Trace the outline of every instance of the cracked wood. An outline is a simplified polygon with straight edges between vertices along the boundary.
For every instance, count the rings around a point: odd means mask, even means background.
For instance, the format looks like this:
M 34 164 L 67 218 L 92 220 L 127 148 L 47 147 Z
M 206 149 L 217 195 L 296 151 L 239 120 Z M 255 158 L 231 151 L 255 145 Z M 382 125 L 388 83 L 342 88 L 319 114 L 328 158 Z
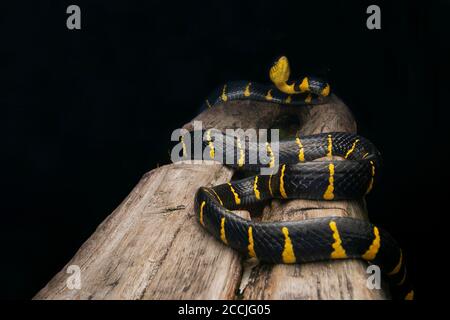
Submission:
M 110 214 L 61 271 L 54 276 L 47 285 L 38 292 L 34 299 L 288 299 L 382 299 L 388 296 L 387 290 L 368 290 L 365 285 L 365 263 L 356 260 L 323 262 L 299 265 L 258 266 L 250 270 L 238 254 L 222 244 L 203 230 L 197 222 L 193 208 L 194 195 L 198 187 L 228 182 L 233 174 L 232 170 L 218 164 L 201 166 L 193 164 L 172 164 L 157 168 L 144 175 L 138 184 L 116 210 Z M 296 119 L 301 134 L 337 131 L 356 132 L 356 124 L 349 110 L 337 97 L 333 96 L 330 102 L 321 106 L 305 107 L 280 106 L 272 103 L 245 101 L 234 101 L 205 110 L 193 120 L 203 121 L 204 128 L 269 128 L 276 125 L 276 120 L 285 116 Z M 264 209 L 261 217 L 255 217 L 266 221 L 300 219 L 328 215 L 347 215 L 366 219 L 364 201 L 330 202 L 298 200 L 286 202 L 274 200 Z M 78 265 L 81 269 L 81 290 L 69 290 L 65 284 L 69 276 L 66 272 L 68 265 Z M 192 129 L 193 121 L 183 127 Z M 248 212 L 239 212 L 248 218 Z M 236 297 L 239 287 L 242 291 Z

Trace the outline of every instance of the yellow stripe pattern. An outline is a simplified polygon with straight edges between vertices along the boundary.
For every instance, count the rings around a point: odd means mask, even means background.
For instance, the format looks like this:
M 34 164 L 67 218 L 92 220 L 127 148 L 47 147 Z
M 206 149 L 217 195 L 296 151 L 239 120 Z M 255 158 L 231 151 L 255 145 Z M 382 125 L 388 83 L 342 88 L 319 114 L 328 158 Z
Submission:
M 331 163 L 329 165 L 329 184 L 323 196 L 324 199 L 326 200 L 330 200 L 334 199 L 334 165 L 335 164 Z
M 251 225 L 248 229 L 248 238 L 249 242 L 248 247 L 248 253 L 249 257 L 254 258 L 256 258 L 256 254 L 254 249 L 254 245 L 253 232 L 252 226 Z
M 270 159 L 269 166 L 271 168 L 273 168 L 275 164 L 275 159 L 273 151 L 270 144 L 267 141 L 266 143 L 266 150 L 269 155 Z
M 248 83 L 246 87 L 244 92 L 244 96 L 246 97 L 250 96 L 251 93 L 250 90 L 251 83 Z
M 413 300 L 414 298 L 414 290 L 412 290 L 405 296 L 405 300 Z
M 258 189 L 258 184 L 257 186 L 258 180 L 258 176 L 255 176 L 253 189 L 254 189 L 255 196 L 257 200 L 260 200 L 260 191 Z
M 222 217 L 221 222 L 221 227 L 220 234 L 221 240 L 224 242 L 222 243 L 228 244 L 225 232 L 225 219 L 226 218 Z
M 327 84 L 326 85 L 323 89 L 322 88 L 321 95 L 325 97 L 329 95 L 330 93 L 330 86 L 331 85 Z
M 290 95 L 285 99 L 285 103 L 288 104 L 290 104 L 292 101 L 292 99 Z
M 332 245 L 333 251 L 331 254 L 331 258 L 334 259 L 342 259 L 347 258 L 346 252 L 344 248 L 342 246 L 342 241 L 339 234 L 337 226 L 335 221 L 330 221 L 329 225 L 331 230 L 332 230 L 333 234 L 334 243 Z
M 228 184 L 233 195 L 235 200 L 236 205 L 239 205 L 241 203 L 241 199 L 240 199 L 238 194 L 235 190 L 231 184 L 232 183 L 228 183 Z
M 228 98 L 226 94 L 226 89 L 227 85 L 224 85 L 222 92 L 221 98 L 225 103 L 228 99 Z
M 223 206 L 223 203 L 221 199 L 217 193 L 214 189 L 210 189 L 214 194 L 217 198 L 220 204 Z
M 200 222 L 204 227 L 203 214 L 203 210 L 206 203 L 206 201 L 204 201 L 201 203 L 199 217 Z
M 202 189 L 209 194 L 212 198 L 214 198 L 214 194 L 217 195 L 217 193 L 212 189 Z M 211 191 L 213 192 L 210 192 Z
M 332 142 L 333 144 L 332 139 L 332 135 L 328 135 L 327 142 L 328 140 L 327 151 L 328 149 L 327 157 L 331 159 L 333 155 L 332 154 L 332 146 L 333 148 Z
M 309 85 L 309 81 L 307 77 L 305 77 L 302 81 L 300 85 L 299 86 L 300 92 L 306 92 L 310 90 Z
M 284 176 L 286 167 L 285 163 L 282 167 L 281 171 L 280 180 L 280 184 L 279 189 L 280 187 L 280 193 L 282 197 L 286 199 L 287 197 L 287 196 L 284 185 Z
M 269 176 L 269 181 L 268 183 L 269 187 L 269 191 L 272 197 L 273 197 L 273 193 L 271 183 L 272 179 L 272 175 Z
M 294 263 L 296 262 L 296 258 L 293 249 L 293 245 L 289 235 L 289 231 L 287 227 L 283 227 L 282 230 L 283 235 L 284 233 L 285 238 L 284 249 L 282 253 L 282 255 L 283 263 L 290 264 Z
M 375 173 L 375 166 L 373 161 L 370 161 L 371 167 L 371 179 L 369 183 L 368 190 L 367 188 L 366 194 L 367 194 L 372 190 L 374 181 Z
M 381 241 L 378 228 L 375 225 L 373 229 L 375 238 L 374 239 L 368 250 L 362 255 L 362 258 L 369 261 L 375 259 L 381 245 Z
M 301 162 L 305 161 L 304 152 L 304 148 L 299 137 L 297 137 L 296 140 L 296 142 L 299 148 L 298 158 Z
M 356 146 L 356 144 L 361 140 L 357 139 L 356 139 L 352 146 L 347 152 L 344 158 L 347 159 L 349 156 L 354 150 Z
M 307 94 L 309 95 L 305 98 L 305 102 L 307 103 L 311 103 L 312 99 L 312 95 L 311 94 Z
M 390 276 L 397 274 L 400 270 L 402 265 L 403 255 L 401 249 L 400 251 L 400 255 L 399 260 L 397 264 L 392 271 L 387 274 Z

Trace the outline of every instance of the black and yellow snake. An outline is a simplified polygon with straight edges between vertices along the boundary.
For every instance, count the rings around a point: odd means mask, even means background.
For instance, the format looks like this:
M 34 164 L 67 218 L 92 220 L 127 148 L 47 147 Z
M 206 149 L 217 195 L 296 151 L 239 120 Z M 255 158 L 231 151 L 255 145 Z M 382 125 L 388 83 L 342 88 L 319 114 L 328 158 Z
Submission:
M 414 293 L 408 280 L 402 250 L 388 232 L 364 220 L 345 217 L 328 217 L 297 221 L 275 222 L 259 222 L 243 219 L 230 211 L 247 207 L 255 203 L 275 198 L 286 199 L 297 199 L 336 200 L 361 198 L 371 190 L 378 176 L 380 165 L 380 154 L 373 144 L 365 138 L 352 133 L 334 132 L 301 137 L 279 142 L 279 169 L 276 173 L 268 175 L 257 174 L 253 176 L 210 188 L 201 187 L 195 197 L 195 211 L 201 225 L 219 240 L 249 257 L 268 263 L 300 263 L 332 259 L 360 258 L 379 266 L 392 284 L 396 295 L 405 299 L 413 299 Z M 248 99 L 270 101 L 281 104 L 316 104 L 325 101 L 330 92 L 330 86 L 321 80 L 305 76 L 301 81 L 289 83 L 289 63 L 283 56 L 270 68 L 270 77 L 274 85 L 265 85 L 247 82 L 230 83 L 219 88 L 206 102 L 209 107 L 232 100 Z M 220 152 L 232 152 L 234 162 L 229 166 L 242 170 L 255 172 L 259 166 L 248 164 L 252 149 L 258 147 L 248 143 L 243 147 L 238 138 L 223 135 L 220 143 L 210 137 L 212 133 L 208 130 L 201 133 L 204 137 L 202 144 L 205 149 L 209 148 L 209 153 L 212 159 Z M 267 142 L 267 156 L 269 160 L 275 156 Z M 341 156 L 345 161 L 334 161 L 332 156 Z M 233 140 L 231 151 L 225 143 Z M 269 161 L 267 166 L 274 165 L 273 161 Z

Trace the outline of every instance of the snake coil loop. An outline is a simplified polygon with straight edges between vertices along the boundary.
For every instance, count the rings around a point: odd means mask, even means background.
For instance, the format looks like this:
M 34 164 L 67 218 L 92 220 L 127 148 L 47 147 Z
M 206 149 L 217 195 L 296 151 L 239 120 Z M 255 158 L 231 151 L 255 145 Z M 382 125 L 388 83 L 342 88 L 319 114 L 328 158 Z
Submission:
M 372 143 L 363 137 L 351 133 L 335 132 L 301 137 L 292 140 L 280 141 L 278 155 L 280 166 L 279 172 L 269 175 L 257 175 L 210 188 L 202 187 L 197 191 L 195 198 L 195 210 L 200 224 L 215 237 L 227 245 L 250 257 L 266 263 L 300 263 L 332 259 L 359 258 L 378 265 L 404 299 L 413 299 L 414 292 L 407 278 L 403 254 L 395 240 L 384 230 L 364 220 L 345 217 L 329 217 L 297 221 L 275 222 L 258 222 L 247 220 L 236 215 L 231 211 L 274 198 L 287 199 L 311 199 L 328 201 L 361 198 L 372 190 L 379 173 L 381 159 L 378 151 Z M 269 74 L 274 85 L 266 85 L 249 82 L 229 82 L 214 92 L 206 102 L 209 107 L 232 100 L 247 99 L 285 104 L 312 104 L 323 103 L 330 93 L 330 87 L 328 83 L 313 77 L 305 77 L 300 81 L 289 82 L 290 69 L 287 57 L 280 57 L 271 68 Z M 201 132 L 205 137 L 202 147 L 209 148 L 212 160 L 222 152 L 231 152 L 235 161 L 231 167 L 246 171 L 255 171 L 255 166 L 248 163 L 255 145 L 232 144 L 232 150 L 223 142 L 235 139 L 223 135 L 220 143 L 211 138 L 210 132 Z M 269 143 L 266 156 L 274 157 Z M 341 156 L 345 161 L 334 161 L 331 156 Z M 312 161 L 324 157 L 329 160 Z

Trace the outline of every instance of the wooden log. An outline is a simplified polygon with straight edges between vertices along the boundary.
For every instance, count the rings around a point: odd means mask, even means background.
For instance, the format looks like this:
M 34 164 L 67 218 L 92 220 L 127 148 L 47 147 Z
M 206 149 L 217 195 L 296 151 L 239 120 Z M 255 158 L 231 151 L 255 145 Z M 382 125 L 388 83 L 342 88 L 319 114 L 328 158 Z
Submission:
M 201 165 L 184 163 L 167 165 L 153 170 L 146 174 L 126 199 L 97 229 L 68 263 L 34 298 L 39 299 L 289 299 L 382 299 L 388 296 L 385 290 L 369 290 L 366 286 L 365 263 L 355 260 L 325 262 L 297 265 L 257 266 L 251 270 L 237 253 L 213 238 L 200 227 L 193 211 L 194 194 L 198 187 L 215 185 L 229 181 L 233 174 L 232 170 L 219 164 Z M 297 120 L 301 135 L 337 131 L 356 132 L 356 125 L 349 109 L 334 95 L 328 104 L 311 107 L 294 107 L 248 101 L 234 101 L 206 110 L 193 120 L 202 121 L 204 128 L 269 128 L 275 126 L 277 120 L 286 117 Z M 343 215 L 366 218 L 364 201 L 332 202 L 298 200 L 283 202 L 274 200 L 264 210 L 261 220 L 290 220 L 329 215 Z M 65 282 L 71 275 L 66 272 L 70 265 L 80 266 L 81 289 L 69 289 Z M 184 128 L 193 129 L 192 120 Z M 250 218 L 247 212 L 239 213 Z
M 367 288 L 367 263 L 355 259 L 349 260 L 318 262 L 300 265 L 291 265 L 259 266 L 252 270 L 246 284 L 241 285 L 241 293 L 244 299 L 317 299 L 321 300 L 330 299 L 385 299 L 390 296 L 384 282 L 381 290 Z M 343 216 L 368 219 L 365 203 L 362 199 L 350 201 L 323 201 L 295 200 L 287 201 L 273 200 L 270 206 L 265 207 L 262 221 L 273 221 L 300 220 L 328 216 Z M 343 103 L 335 97 L 331 106 L 327 104 L 304 109 L 300 116 L 304 125 L 300 128 L 299 135 L 305 135 L 330 132 L 356 132 L 356 124 L 351 113 Z

